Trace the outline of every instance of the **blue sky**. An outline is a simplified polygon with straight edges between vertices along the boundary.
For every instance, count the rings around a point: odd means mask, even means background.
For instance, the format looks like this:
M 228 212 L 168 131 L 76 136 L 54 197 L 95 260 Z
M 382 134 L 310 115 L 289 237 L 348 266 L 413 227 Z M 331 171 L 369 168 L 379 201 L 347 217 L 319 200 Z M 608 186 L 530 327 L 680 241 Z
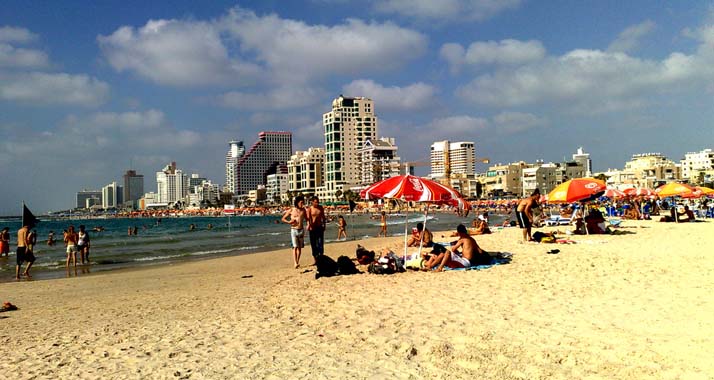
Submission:
M 19 213 L 22 199 L 37 213 L 72 207 L 76 190 L 98 188 L 120 178 L 130 165 L 146 176 L 145 190 L 155 190 L 155 172 L 172 160 L 188 172 L 197 172 L 220 184 L 224 183 L 224 158 L 230 138 L 252 144 L 261 130 L 293 131 L 296 151 L 323 144 L 320 119 L 337 95 L 372 97 L 379 120 L 379 135 L 396 138 L 403 160 L 427 160 L 431 142 L 444 139 L 475 141 L 478 156 L 497 162 L 546 160 L 558 162 L 581 146 L 592 155 L 595 171 L 622 167 L 633 153 L 660 152 L 677 161 L 687 152 L 712 147 L 714 133 L 714 8 L 711 2 L 459 0 L 415 0 L 357 1 L 341 0 L 206 2 L 87 1 L 3 1 L 0 16 L 0 215 Z

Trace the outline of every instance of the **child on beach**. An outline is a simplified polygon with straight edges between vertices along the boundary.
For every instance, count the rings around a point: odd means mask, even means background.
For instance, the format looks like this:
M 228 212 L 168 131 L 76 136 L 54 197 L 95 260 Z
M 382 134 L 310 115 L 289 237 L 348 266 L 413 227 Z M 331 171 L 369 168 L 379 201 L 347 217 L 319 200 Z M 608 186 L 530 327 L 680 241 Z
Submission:
M 386 212 L 382 210 L 380 220 L 380 230 L 378 233 L 377 237 L 381 236 L 382 234 L 385 238 L 387 235 L 387 223 L 386 218 L 387 220 Z
M 339 214 L 337 223 L 338 225 L 338 231 L 337 240 L 338 240 L 342 237 L 346 238 L 347 240 L 347 235 L 346 230 L 347 224 L 343 216 Z

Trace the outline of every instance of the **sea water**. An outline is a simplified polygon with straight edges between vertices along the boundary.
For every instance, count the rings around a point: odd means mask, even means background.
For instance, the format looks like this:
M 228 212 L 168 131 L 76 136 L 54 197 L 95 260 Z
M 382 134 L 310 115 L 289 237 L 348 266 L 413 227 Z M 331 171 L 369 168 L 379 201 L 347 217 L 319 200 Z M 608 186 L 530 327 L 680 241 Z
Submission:
M 281 215 L 265 216 L 207 217 L 135 218 L 82 219 L 66 220 L 42 220 L 35 228 L 38 236 L 35 251 L 36 261 L 31 270 L 34 279 L 56 278 L 116 269 L 166 264 L 184 261 L 270 251 L 290 247 L 289 226 L 279 222 Z M 80 265 L 78 253 L 78 270 L 66 270 L 66 250 L 61 233 L 71 225 L 77 230 L 79 225 L 84 225 L 91 239 L 90 265 Z M 378 217 L 364 214 L 343 214 L 347 223 L 348 240 L 358 240 L 376 236 L 380 230 Z M 8 258 L 0 257 L 0 282 L 14 280 L 16 238 L 21 222 L 17 220 L 0 220 L 0 228 L 9 227 L 11 236 L 10 253 Z M 459 223 L 469 226 L 474 215 L 464 218 L 451 213 L 428 214 L 425 225 L 431 230 L 454 230 Z M 426 218 L 422 213 L 388 215 L 388 235 L 393 236 L 404 236 L 406 223 L 407 231 Z M 337 228 L 336 219 L 328 224 L 325 234 L 325 243 L 336 242 Z M 55 231 L 55 246 L 47 246 L 46 241 L 50 231 Z M 329 245 L 326 249 L 327 254 L 352 256 L 355 252 L 331 252 Z M 499 223 L 504 219 L 492 214 L 491 225 Z M 306 247 L 303 253 L 309 255 L 309 243 L 306 235 Z M 129 236 L 128 230 L 135 228 L 138 234 Z M 100 232 L 92 231 L 99 227 L 104 229 Z

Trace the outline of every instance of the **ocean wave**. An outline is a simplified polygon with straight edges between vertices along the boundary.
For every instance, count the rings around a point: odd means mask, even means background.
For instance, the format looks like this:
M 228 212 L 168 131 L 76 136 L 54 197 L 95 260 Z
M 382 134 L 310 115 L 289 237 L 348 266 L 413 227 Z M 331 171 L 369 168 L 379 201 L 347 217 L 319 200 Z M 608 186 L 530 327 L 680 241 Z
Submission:
M 229 248 L 231 249 L 222 249 L 205 251 L 201 251 L 189 253 L 189 255 L 194 256 L 198 256 L 210 254 L 219 253 L 225 253 L 230 252 L 236 250 L 233 248 Z
M 184 256 L 186 255 L 180 254 L 178 255 L 170 255 L 156 256 L 152 256 L 136 258 L 132 261 L 142 262 L 147 261 L 151 261 L 167 259 L 175 258 Z

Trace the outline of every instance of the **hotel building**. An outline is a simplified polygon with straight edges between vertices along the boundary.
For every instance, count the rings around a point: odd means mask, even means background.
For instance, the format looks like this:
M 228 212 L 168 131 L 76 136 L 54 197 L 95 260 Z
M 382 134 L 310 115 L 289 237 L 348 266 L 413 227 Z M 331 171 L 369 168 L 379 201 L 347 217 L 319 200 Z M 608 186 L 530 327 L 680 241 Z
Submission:
M 714 151 L 711 149 L 705 149 L 699 152 L 690 152 L 686 153 L 684 158 L 681 162 L 682 178 L 689 180 L 690 183 L 697 184 L 713 181 L 712 177 L 714 169 Z
M 362 163 L 361 150 L 367 141 L 377 139 L 378 120 L 374 113 L 373 100 L 363 97 L 345 97 L 341 95 L 332 101 L 332 111 L 323 114 L 323 122 L 325 142 L 325 186 L 321 190 L 320 197 L 326 201 L 337 201 L 336 190 L 343 192 L 351 187 L 359 186 L 362 181 L 361 175 Z
M 181 170 L 176 168 L 176 163 L 174 162 L 166 166 L 163 170 L 156 173 L 157 189 L 157 203 L 165 203 L 167 204 L 183 200 L 189 192 L 189 180 L 187 175 Z
M 397 153 L 398 149 L 393 138 L 382 138 L 372 140 L 367 140 L 360 151 L 362 167 L 361 172 L 361 185 L 366 186 L 385 179 L 401 174 L 401 160 Z
M 287 164 L 288 174 L 289 191 L 296 193 L 301 193 L 305 195 L 316 194 L 319 188 L 324 185 L 324 180 L 323 176 L 325 161 L 325 149 L 310 147 L 307 151 L 296 151 L 290 158 Z M 268 199 L 272 199 L 269 194 Z
M 268 132 L 259 132 L 258 141 L 248 150 L 243 155 L 237 142 L 231 142 L 229 152 L 226 159 L 227 187 L 236 197 L 248 194 L 251 190 L 255 190 L 260 186 L 265 186 L 268 175 L 281 172 L 281 166 L 285 166 L 292 153 L 292 134 L 288 132 Z
M 102 205 L 102 191 L 98 190 L 83 190 L 76 193 L 76 208 L 81 209 L 90 207 L 94 205 Z
M 446 140 L 433 143 L 430 149 L 431 172 L 430 177 L 433 179 L 449 179 L 453 173 L 467 176 L 475 176 L 475 150 L 473 142 L 451 142 Z
M 135 170 L 127 170 L 123 177 L 124 186 L 123 189 L 123 197 L 124 203 L 130 204 L 132 208 L 137 207 L 137 203 L 139 199 L 143 196 L 144 192 L 144 175 L 137 174 Z
M 112 182 L 112 183 L 102 188 L 102 208 L 106 209 L 111 208 L 116 208 L 120 206 L 123 202 L 122 198 L 123 196 L 123 191 L 121 186 L 118 186 L 116 182 Z

